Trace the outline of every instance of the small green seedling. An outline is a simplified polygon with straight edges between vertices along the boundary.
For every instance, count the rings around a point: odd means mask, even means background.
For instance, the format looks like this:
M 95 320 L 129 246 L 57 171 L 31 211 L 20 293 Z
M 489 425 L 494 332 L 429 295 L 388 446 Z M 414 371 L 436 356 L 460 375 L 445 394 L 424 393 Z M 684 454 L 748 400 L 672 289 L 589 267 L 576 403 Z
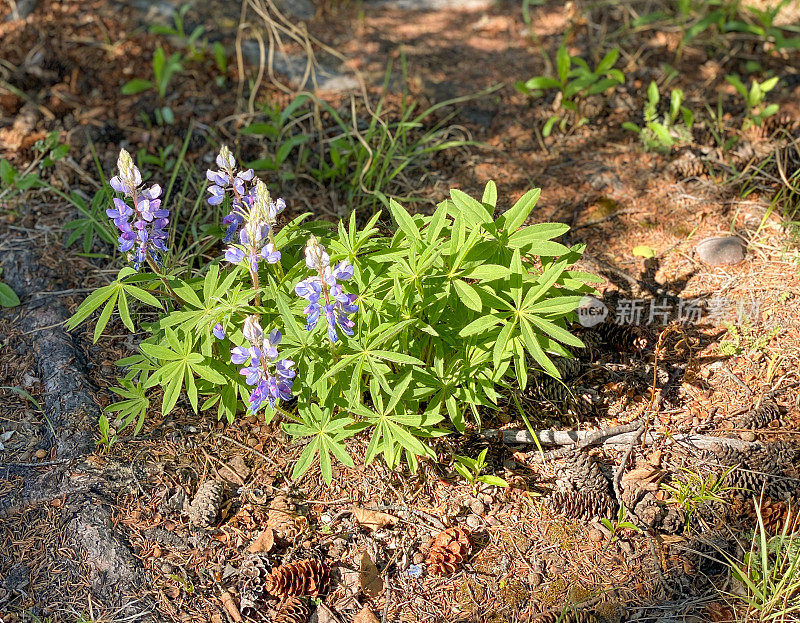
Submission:
M 627 510 L 624 504 L 621 503 L 618 512 L 616 520 L 613 522 L 606 518 L 601 518 L 601 524 L 610 531 L 612 535 L 612 542 L 613 542 L 619 539 L 619 532 L 625 528 L 634 532 L 639 532 L 640 528 L 633 523 L 625 520 L 627 515 Z
M 570 56 L 564 44 L 557 51 L 556 64 L 558 77 L 537 76 L 523 82 L 517 82 L 515 86 L 518 91 L 534 98 L 542 96 L 545 91 L 557 89 L 556 107 L 558 111 L 547 120 L 542 131 L 543 136 L 549 136 L 556 122 L 562 133 L 571 119 L 576 129 L 589 121 L 582 115 L 581 106 L 586 97 L 606 92 L 626 80 L 622 71 L 613 68 L 619 56 L 619 50 L 615 48 L 606 54 L 593 71 L 583 58 Z
M 454 467 L 458 473 L 468 481 L 473 488 L 475 487 L 477 482 L 502 487 L 508 487 L 508 483 L 503 479 L 499 477 L 487 474 L 481 474 L 485 466 L 487 452 L 489 448 L 485 448 L 478 456 L 476 460 L 465 456 L 458 455 L 454 455 Z
M 670 495 L 666 502 L 676 504 L 685 512 L 685 529 L 687 534 L 691 533 L 691 520 L 698 510 L 711 503 L 727 503 L 722 497 L 727 491 L 732 491 L 736 488 L 724 485 L 726 477 L 738 466 L 731 466 L 720 475 L 710 474 L 704 477 L 696 472 L 685 468 L 680 468 L 684 473 L 683 477 L 676 480 L 674 484 L 662 483 L 661 487 Z
M 693 113 L 683 105 L 684 99 L 684 92 L 679 89 L 673 89 L 670 94 L 670 101 L 669 110 L 659 121 L 658 105 L 661 100 L 657 84 L 653 80 L 648 87 L 648 98 L 643 111 L 645 125 L 641 128 L 630 122 L 624 122 L 621 127 L 638 133 L 644 147 L 646 151 L 669 152 L 674 145 L 691 142 L 691 130 L 694 120 Z
M 764 105 L 764 101 L 766 94 L 770 91 L 778 84 L 779 78 L 775 77 L 770 78 L 760 83 L 753 79 L 749 90 L 737 75 L 727 75 L 726 79 L 744 99 L 747 109 L 747 114 L 743 122 L 742 130 L 745 130 L 754 125 L 761 126 L 764 119 L 777 113 L 780 105 L 776 104 Z
M 1 281 L 0 282 L 0 307 L 5 307 L 7 308 L 19 306 L 20 300 L 12 288 L 7 284 Z M 2 275 L 2 267 L 0 267 L 0 275 Z
M 97 445 L 102 447 L 105 451 L 109 450 L 111 446 L 117 442 L 118 438 L 116 433 L 112 432 L 109 420 L 105 415 L 101 415 L 98 422 L 100 437 L 96 443 Z
M 187 49 L 186 60 L 196 60 L 202 57 L 206 45 L 204 41 L 198 45 L 200 38 L 206 29 L 201 25 L 196 26 L 191 33 L 187 35 L 185 29 L 184 19 L 187 12 L 190 8 L 190 4 L 185 4 L 173 12 L 173 26 L 169 26 L 157 24 L 150 27 L 150 32 L 154 34 L 177 37 L 181 40 L 182 46 Z
M 154 54 L 152 63 L 154 80 L 135 78 L 124 84 L 120 92 L 124 95 L 134 95 L 152 89 L 156 90 L 161 100 L 166 97 L 170 82 L 174 75 L 184 70 L 180 53 L 174 53 L 167 57 L 163 48 L 159 45 Z M 164 106 L 155 110 L 154 114 L 159 125 L 174 123 L 174 114 L 168 106 Z

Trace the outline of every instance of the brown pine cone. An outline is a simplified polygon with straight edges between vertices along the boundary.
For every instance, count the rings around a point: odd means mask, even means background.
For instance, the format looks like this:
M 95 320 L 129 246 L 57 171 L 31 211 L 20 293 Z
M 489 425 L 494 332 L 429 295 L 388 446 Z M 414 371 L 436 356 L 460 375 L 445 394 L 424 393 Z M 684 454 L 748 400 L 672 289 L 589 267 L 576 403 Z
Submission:
M 557 471 L 562 487 L 567 490 L 578 491 L 603 495 L 608 495 L 612 489 L 610 483 L 604 475 L 600 466 L 600 462 L 596 457 L 585 452 L 580 452 L 567 458 L 562 468 Z
M 199 487 L 195 496 L 187 509 L 190 523 L 195 526 L 205 528 L 213 526 L 219 513 L 222 502 L 224 487 L 222 482 L 215 480 L 207 480 Z
M 756 407 L 752 408 L 738 418 L 737 424 L 737 428 L 742 428 L 755 429 L 766 428 L 773 420 L 780 420 L 781 416 L 781 411 L 779 406 L 773 401 L 769 399 L 765 399 Z
M 777 131 L 782 130 L 790 134 L 798 132 L 800 129 L 800 119 L 796 118 L 786 111 L 782 111 L 775 115 L 768 117 L 764 120 L 763 127 L 767 135 L 771 135 Z
M 537 619 L 543 623 L 600 623 L 601 619 L 591 611 L 585 610 L 568 609 L 567 612 L 555 614 L 552 613 L 547 615 L 543 618 Z
M 464 528 L 456 526 L 447 529 L 440 533 L 433 539 L 427 561 L 428 571 L 431 575 L 447 575 L 455 572 L 471 553 L 471 543 L 469 534 Z
M 691 151 L 686 151 L 672 162 L 667 168 L 676 180 L 680 180 L 690 178 L 699 178 L 704 177 L 707 173 L 707 167 L 703 159 Z
M 609 494 L 586 491 L 569 492 L 565 491 L 554 491 L 550 498 L 550 504 L 556 513 L 560 514 L 573 519 L 587 520 L 596 517 L 611 519 L 616 516 L 616 502 Z
M 330 568 L 322 562 L 314 559 L 304 559 L 299 561 L 283 565 L 272 570 L 265 580 L 265 587 L 268 592 L 276 597 L 283 598 L 294 596 L 314 596 L 319 595 L 327 591 L 330 581 Z
M 303 601 L 296 597 L 292 597 L 283 605 L 273 619 L 273 623 L 306 623 L 309 617 L 310 609 Z

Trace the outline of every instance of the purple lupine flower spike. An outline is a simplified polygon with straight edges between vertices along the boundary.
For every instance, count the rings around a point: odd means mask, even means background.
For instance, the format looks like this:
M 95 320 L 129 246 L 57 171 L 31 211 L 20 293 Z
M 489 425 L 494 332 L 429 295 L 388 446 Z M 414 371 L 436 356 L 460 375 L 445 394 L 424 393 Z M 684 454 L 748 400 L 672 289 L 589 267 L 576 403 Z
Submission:
M 348 316 L 355 313 L 359 307 L 355 303 L 358 296 L 344 292 L 338 280 L 346 281 L 354 276 L 354 267 L 343 260 L 331 270 L 329 257 L 325 249 L 318 242 L 315 237 L 311 235 L 305 249 L 306 265 L 317 273 L 295 285 L 295 291 L 297 295 L 309 301 L 309 305 L 302 311 L 306 316 L 306 329 L 310 331 L 315 328 L 322 314 L 326 320 L 328 336 L 332 344 L 339 340 L 337 326 L 345 335 L 352 336 L 355 324 Z
M 278 359 L 279 355 L 277 347 L 282 337 L 280 331 L 274 330 L 265 337 L 257 316 L 249 316 L 245 321 L 243 333 L 250 344 L 250 348 L 234 347 L 231 352 L 231 362 L 236 365 L 247 364 L 239 371 L 245 378 L 245 382 L 253 387 L 249 400 L 251 413 L 258 411 L 264 402 L 268 402 L 273 409 L 280 400 L 290 400 L 293 381 L 296 374 L 293 369 L 294 361 L 287 359 Z
M 244 225 L 239 231 L 239 244 L 232 245 L 225 251 L 225 259 L 232 263 L 239 264 L 246 260 L 248 268 L 253 274 L 257 273 L 259 261 L 264 260 L 268 263 L 275 264 L 281 259 L 281 253 L 275 247 L 272 237 L 271 227 L 269 221 L 269 212 L 270 198 L 268 189 L 262 181 L 258 180 L 256 184 L 256 198 L 251 206 L 244 215 Z
M 231 198 L 231 209 L 228 215 L 223 218 L 222 223 L 226 228 L 224 241 L 229 242 L 240 228 L 244 221 L 244 214 L 253 204 L 255 197 L 254 188 L 247 188 L 254 178 L 254 172 L 251 168 L 243 171 L 237 171 L 235 158 L 227 147 L 223 145 L 215 160 L 219 170 L 207 170 L 206 176 L 211 185 L 207 186 L 210 195 L 207 201 L 210 205 L 221 205 L 230 192 Z
M 157 264 L 161 265 L 161 252 L 167 252 L 166 244 L 167 234 L 165 230 L 169 222 L 169 210 L 161 208 L 161 187 L 156 184 L 147 189 L 141 189 L 142 178 L 139 169 L 135 166 L 129 153 L 123 149 L 120 153 L 117 164 L 119 175 L 112 178 L 109 182 L 113 189 L 131 199 L 133 207 L 120 198 L 113 198 L 114 208 L 107 209 L 106 213 L 113 221 L 121 233 L 118 240 L 120 252 L 128 253 L 136 271 L 149 258 Z M 131 224 L 130 217 L 135 218 Z
M 213 328 L 212 331 L 215 337 L 219 340 L 224 339 L 226 335 L 225 331 L 221 323 L 217 323 Z

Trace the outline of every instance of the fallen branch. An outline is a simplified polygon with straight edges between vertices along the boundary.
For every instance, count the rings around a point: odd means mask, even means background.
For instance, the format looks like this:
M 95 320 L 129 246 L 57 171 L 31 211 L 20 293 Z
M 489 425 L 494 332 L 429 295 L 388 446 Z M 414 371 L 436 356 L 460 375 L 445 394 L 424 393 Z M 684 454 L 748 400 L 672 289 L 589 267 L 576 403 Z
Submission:
M 626 447 L 635 436 L 642 422 L 636 422 L 631 424 L 598 431 L 562 431 L 546 430 L 536 431 L 536 438 L 541 445 L 562 446 L 573 446 L 580 449 L 595 445 L 601 445 L 605 447 Z M 666 434 L 656 432 L 642 436 L 646 443 L 650 444 L 662 439 L 701 449 L 706 449 L 721 445 L 725 445 L 740 449 L 747 449 L 755 443 L 733 438 L 694 434 Z M 521 445 L 536 444 L 534 437 L 525 429 L 511 429 L 504 430 L 487 429 L 479 435 L 486 439 L 498 439 L 509 445 Z

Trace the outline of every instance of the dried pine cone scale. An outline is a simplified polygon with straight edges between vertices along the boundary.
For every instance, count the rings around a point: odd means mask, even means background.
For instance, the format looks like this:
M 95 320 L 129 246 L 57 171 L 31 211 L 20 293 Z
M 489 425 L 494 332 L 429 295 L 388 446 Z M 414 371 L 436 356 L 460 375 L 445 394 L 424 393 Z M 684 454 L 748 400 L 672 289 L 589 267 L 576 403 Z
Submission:
M 571 519 L 586 520 L 598 517 L 611 519 L 616 516 L 616 501 L 610 495 L 584 491 L 571 492 L 567 491 L 554 491 L 550 498 L 550 504 L 555 512 Z
M 193 526 L 205 528 L 213 526 L 216 520 L 220 510 L 222 502 L 224 490 L 224 486 L 222 482 L 215 480 L 208 480 L 199 487 L 195 496 L 187 508 L 187 513 L 190 522 Z
M 314 559 L 306 559 L 283 565 L 272 570 L 266 578 L 265 587 L 268 592 L 276 597 L 283 598 L 295 596 L 316 596 L 326 592 L 330 583 L 330 568 L 322 562 Z
M 781 410 L 778 404 L 769 399 L 765 399 L 759 405 L 749 410 L 740 417 L 737 422 L 737 427 L 742 428 L 755 429 L 766 428 L 773 421 L 781 419 Z
M 427 561 L 428 571 L 431 575 L 447 575 L 455 572 L 468 557 L 471 551 L 471 542 L 469 534 L 464 528 L 456 526 L 447 529 L 437 535 L 433 541 Z
M 310 611 L 309 607 L 300 599 L 296 597 L 292 597 L 283 605 L 273 619 L 273 623 L 306 623 L 309 617 Z

